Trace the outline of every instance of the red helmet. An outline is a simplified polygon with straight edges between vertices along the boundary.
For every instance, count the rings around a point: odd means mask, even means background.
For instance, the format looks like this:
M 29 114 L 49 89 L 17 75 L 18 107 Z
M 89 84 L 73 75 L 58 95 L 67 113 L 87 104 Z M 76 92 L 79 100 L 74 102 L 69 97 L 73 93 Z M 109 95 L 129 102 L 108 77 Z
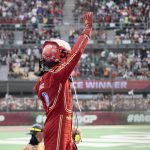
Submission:
M 43 45 L 42 56 L 42 57 L 45 61 L 54 62 L 63 62 L 64 58 L 66 59 L 68 53 L 69 54 L 71 52 L 71 48 L 69 44 L 70 43 L 68 43 L 65 41 L 58 39 L 52 39 L 50 40 L 46 40 Z

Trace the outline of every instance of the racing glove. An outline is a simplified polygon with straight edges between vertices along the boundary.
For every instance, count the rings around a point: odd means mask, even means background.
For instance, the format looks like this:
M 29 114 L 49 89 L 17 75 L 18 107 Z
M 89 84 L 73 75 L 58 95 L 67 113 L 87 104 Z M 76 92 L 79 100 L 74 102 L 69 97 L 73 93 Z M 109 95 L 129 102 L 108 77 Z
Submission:
M 82 33 L 80 34 L 85 34 L 90 38 L 91 37 L 92 27 L 93 19 L 92 21 L 93 17 L 93 13 L 91 12 L 86 12 L 84 15 L 83 19 L 84 21 L 84 29 Z

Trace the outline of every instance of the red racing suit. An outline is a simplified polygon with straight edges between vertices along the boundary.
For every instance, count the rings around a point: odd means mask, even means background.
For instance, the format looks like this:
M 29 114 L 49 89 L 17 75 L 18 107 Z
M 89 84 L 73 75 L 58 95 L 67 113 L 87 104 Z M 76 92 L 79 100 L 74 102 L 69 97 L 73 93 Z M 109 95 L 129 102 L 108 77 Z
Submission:
M 65 63 L 56 66 L 51 69 L 42 76 L 38 81 L 36 85 L 36 89 L 38 96 L 41 100 L 43 105 L 44 110 L 46 114 L 46 120 L 44 126 L 44 140 L 45 150 L 72 150 L 73 145 L 72 138 L 72 100 L 70 84 L 68 79 L 71 73 L 78 62 L 87 44 L 89 39 L 88 33 L 92 31 L 86 31 L 84 30 L 73 47 L 70 55 L 66 61 Z M 88 34 L 85 33 L 87 32 Z

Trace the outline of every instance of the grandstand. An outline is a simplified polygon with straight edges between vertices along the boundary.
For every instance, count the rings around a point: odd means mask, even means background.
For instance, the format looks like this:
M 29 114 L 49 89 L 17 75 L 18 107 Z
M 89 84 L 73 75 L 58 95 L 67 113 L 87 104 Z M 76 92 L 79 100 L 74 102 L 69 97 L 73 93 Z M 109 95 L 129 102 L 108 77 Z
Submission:
M 60 38 L 69 42 L 71 46 L 75 43 L 83 27 L 82 17 L 85 11 L 93 11 L 94 15 L 93 30 L 92 35 L 85 52 L 76 67 L 72 73 L 77 91 L 79 101 L 82 111 L 79 115 L 81 125 L 120 124 L 150 124 L 150 46 L 150 4 L 149 0 L 63 0 L 4 0 L 0 1 L 0 111 L 3 115 L 12 111 L 16 117 L 18 113 L 28 115 L 29 122 L 23 122 L 23 125 L 29 125 L 33 123 L 31 120 L 36 118 L 39 114 L 42 115 L 42 106 L 35 93 L 34 86 L 38 78 L 37 73 L 39 69 L 39 60 L 41 56 L 41 46 L 44 41 L 51 38 Z M 15 125 L 9 121 L 4 122 L 0 120 L 0 125 Z M 78 106 L 75 105 L 75 110 L 78 111 Z M 74 91 L 72 91 L 74 100 L 75 98 Z M 34 118 L 30 115 L 35 112 Z M 101 120 L 101 114 L 104 116 Z M 86 117 L 91 115 L 88 119 Z

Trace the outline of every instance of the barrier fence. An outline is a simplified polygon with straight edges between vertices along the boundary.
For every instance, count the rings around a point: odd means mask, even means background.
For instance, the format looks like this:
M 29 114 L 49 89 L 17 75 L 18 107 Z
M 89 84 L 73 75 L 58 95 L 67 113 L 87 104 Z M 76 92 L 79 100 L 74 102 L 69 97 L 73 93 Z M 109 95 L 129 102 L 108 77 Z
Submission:
M 77 113 L 79 126 L 80 125 L 120 125 L 143 124 L 150 124 L 150 112 L 141 111 L 137 112 L 128 111 L 126 112 L 83 112 Z M 6 112 L 1 112 L 0 115 L 0 126 L 10 126 L 27 125 L 31 125 L 36 122 L 36 123 L 40 123 L 43 124 L 46 118 L 44 114 L 41 112 L 10 112 L 12 113 Z M 74 124 L 75 124 L 76 120 L 75 116 L 73 119 Z

